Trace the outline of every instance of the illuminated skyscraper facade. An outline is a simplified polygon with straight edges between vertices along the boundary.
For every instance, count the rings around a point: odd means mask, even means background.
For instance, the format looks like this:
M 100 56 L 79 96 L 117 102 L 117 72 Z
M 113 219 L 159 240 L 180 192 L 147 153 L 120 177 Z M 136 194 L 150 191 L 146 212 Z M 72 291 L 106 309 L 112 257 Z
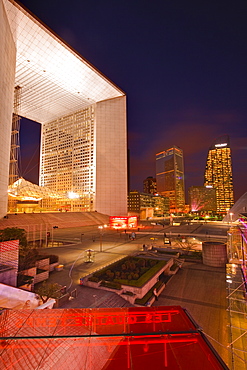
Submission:
M 216 194 L 217 212 L 225 213 L 233 206 L 234 202 L 233 188 L 232 171 L 231 151 L 230 147 L 229 138 L 226 134 L 217 139 L 214 142 L 209 149 L 207 159 L 205 172 L 204 179 L 204 186 L 213 186 L 216 190 Z
M 62 40 L 18 3 L 13 0 L 0 0 L 0 98 L 1 102 L 0 117 L 1 126 L 0 145 L 0 218 L 6 214 L 7 207 L 12 118 L 14 107 L 14 91 L 18 86 L 20 93 L 18 115 L 42 124 L 40 164 L 40 185 L 49 187 L 53 191 L 68 195 L 71 200 L 69 209 L 73 211 L 96 211 L 111 215 L 127 215 L 127 145 L 126 100 L 125 93 Z
M 156 172 L 157 190 L 158 194 L 168 197 L 170 201 L 170 212 L 183 212 L 185 204 L 184 181 L 184 173 L 183 154 L 183 150 L 173 145 L 173 147 L 161 152 L 156 155 Z

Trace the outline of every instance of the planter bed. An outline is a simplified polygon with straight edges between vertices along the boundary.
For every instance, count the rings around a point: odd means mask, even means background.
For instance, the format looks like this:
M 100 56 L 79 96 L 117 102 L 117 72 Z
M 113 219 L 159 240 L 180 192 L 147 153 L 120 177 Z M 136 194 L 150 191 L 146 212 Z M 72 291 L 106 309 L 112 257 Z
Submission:
M 156 287 L 157 292 L 159 293 L 165 288 L 165 284 L 161 281 L 158 281 L 144 296 L 140 299 L 137 298 L 135 301 L 135 304 L 139 305 L 144 306 L 149 302 L 150 302 L 153 297 L 153 302 L 155 299 L 155 298 L 153 294 L 153 291 Z

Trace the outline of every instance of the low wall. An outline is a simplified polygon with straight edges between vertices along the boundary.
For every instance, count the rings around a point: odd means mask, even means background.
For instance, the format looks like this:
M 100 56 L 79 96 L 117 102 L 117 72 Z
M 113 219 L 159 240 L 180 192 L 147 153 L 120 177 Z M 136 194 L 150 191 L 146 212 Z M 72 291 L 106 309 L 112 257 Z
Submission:
M 54 308 L 58 308 L 63 306 L 62 305 L 68 301 L 70 297 L 70 293 L 67 293 L 61 297 L 57 299 L 56 300 L 56 304 L 55 302 Z
M 3 268 L 3 266 L 1 266 L 0 275 L 0 283 L 1 283 L 15 287 L 17 286 L 17 269 L 6 266 L 6 268 Z
M 55 270 L 55 269 L 59 264 L 59 262 L 55 262 L 57 263 L 50 264 L 49 267 L 49 272 L 51 272 Z
M 36 266 L 22 271 L 19 272 L 23 275 L 32 276 L 34 276 L 36 275 L 37 268 Z
M 34 276 L 34 284 L 36 284 L 40 282 L 48 279 L 49 277 L 49 271 L 45 271 L 43 272 L 38 274 Z
M 37 260 L 35 264 L 37 268 L 44 270 L 49 270 L 50 261 L 49 257 L 44 259 L 38 260 Z
M 169 273 L 170 268 L 173 264 L 173 258 L 169 260 L 166 265 L 154 275 L 146 284 L 141 287 L 135 287 L 127 285 L 122 285 L 123 290 L 132 292 L 135 296 L 135 298 L 142 298 L 156 283 L 159 279 L 159 276 L 166 270 L 168 275 Z

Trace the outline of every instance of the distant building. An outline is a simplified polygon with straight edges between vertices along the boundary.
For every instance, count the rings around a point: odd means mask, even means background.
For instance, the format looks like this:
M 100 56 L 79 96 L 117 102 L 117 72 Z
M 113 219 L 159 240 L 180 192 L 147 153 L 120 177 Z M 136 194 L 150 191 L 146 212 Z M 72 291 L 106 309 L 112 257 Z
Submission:
M 230 147 L 229 138 L 227 135 L 224 135 L 215 140 L 209 149 L 207 159 L 205 172 L 204 179 L 204 186 L 213 186 L 216 190 L 217 212 L 225 213 L 233 206 L 234 202 L 233 188 L 232 171 L 231 151 Z
M 143 209 L 149 209 L 149 213 L 151 211 L 150 215 L 154 216 L 155 217 L 161 217 L 165 214 L 169 213 L 169 199 L 163 196 L 144 193 L 142 193 L 136 190 L 132 191 L 130 191 L 128 197 L 128 212 L 131 214 L 136 214 L 140 215 L 140 214 Z
M 162 195 L 169 198 L 170 204 L 170 212 L 183 212 L 185 204 L 184 181 L 184 174 L 183 153 L 182 149 L 175 146 L 173 147 L 161 152 L 156 155 L 156 170 L 157 190 L 158 194 Z
M 144 193 L 153 194 L 157 193 L 157 189 L 156 178 L 154 178 L 150 176 L 151 177 L 147 177 L 143 182 L 143 191 Z
M 189 198 L 189 202 L 190 208 L 192 212 L 204 212 L 202 211 L 216 212 L 217 208 L 216 201 L 216 189 L 211 186 L 205 187 L 207 186 L 194 186 L 190 187 L 188 192 Z

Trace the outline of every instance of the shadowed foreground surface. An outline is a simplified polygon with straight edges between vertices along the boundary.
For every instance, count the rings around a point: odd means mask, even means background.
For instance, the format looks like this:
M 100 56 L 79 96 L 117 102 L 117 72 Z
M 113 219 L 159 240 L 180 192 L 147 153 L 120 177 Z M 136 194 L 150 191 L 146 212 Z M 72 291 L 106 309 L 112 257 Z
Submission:
M 162 305 L 179 305 L 187 309 L 197 323 L 208 337 L 214 347 L 226 363 L 229 365 L 230 357 L 229 349 L 227 349 L 228 341 L 228 319 L 227 304 L 226 277 L 225 268 L 217 268 L 206 266 L 200 263 L 195 263 L 185 262 L 182 268 L 169 282 L 165 289 L 159 297 L 159 300 L 154 303 L 155 306 Z

